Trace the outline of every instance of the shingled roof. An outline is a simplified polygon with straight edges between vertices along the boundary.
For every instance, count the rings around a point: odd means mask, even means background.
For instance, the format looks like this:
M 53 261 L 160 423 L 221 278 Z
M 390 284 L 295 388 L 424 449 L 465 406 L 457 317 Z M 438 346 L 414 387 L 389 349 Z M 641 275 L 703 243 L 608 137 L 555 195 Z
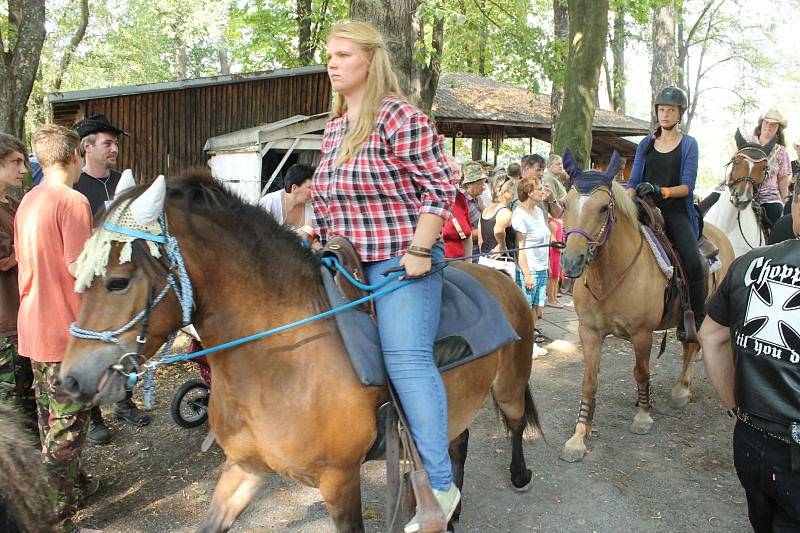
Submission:
M 529 137 L 531 129 L 550 130 L 551 124 L 550 95 L 531 92 L 525 88 L 470 74 L 457 72 L 443 74 L 440 79 L 434 101 L 432 112 L 437 122 L 447 123 L 451 122 L 501 125 L 508 126 L 504 137 Z M 610 111 L 598 109 L 593 120 L 593 132 L 603 131 L 620 136 L 634 136 L 647 134 L 649 130 L 649 122 Z

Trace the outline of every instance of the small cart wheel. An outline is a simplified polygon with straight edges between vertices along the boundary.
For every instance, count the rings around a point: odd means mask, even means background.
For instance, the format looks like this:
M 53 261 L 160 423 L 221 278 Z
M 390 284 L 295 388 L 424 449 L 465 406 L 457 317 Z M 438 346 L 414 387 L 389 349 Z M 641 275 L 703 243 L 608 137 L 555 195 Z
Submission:
M 193 428 L 201 425 L 208 419 L 208 407 L 209 389 L 203 381 L 198 379 L 194 379 L 184 383 L 176 392 L 173 397 L 171 404 L 171 416 L 177 425 L 184 428 Z

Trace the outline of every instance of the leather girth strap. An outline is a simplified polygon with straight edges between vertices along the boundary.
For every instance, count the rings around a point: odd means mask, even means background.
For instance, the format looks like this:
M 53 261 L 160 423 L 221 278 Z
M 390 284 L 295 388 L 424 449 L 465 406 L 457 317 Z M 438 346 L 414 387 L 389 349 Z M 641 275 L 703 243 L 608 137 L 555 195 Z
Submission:
M 335 257 L 345 270 L 356 280 L 363 283 L 367 283 L 360 257 L 352 243 L 344 237 L 337 236 L 329 240 L 323 248 L 321 257 Z M 353 285 L 339 272 L 334 272 L 334 281 L 344 297 L 351 301 L 355 301 L 368 295 L 367 291 L 359 289 Z M 373 299 L 355 308 L 368 313 L 376 320 L 374 301 Z

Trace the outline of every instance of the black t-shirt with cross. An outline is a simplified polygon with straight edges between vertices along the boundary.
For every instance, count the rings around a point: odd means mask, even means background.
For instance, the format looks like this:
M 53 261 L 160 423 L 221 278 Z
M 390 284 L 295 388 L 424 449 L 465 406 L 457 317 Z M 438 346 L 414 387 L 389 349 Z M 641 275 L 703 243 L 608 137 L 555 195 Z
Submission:
M 734 392 L 737 406 L 749 413 L 782 424 L 800 420 L 800 240 L 794 239 L 779 244 L 755 249 L 734 261 L 720 287 L 707 304 L 707 315 L 719 324 L 730 328 L 735 364 L 735 385 Z
M 105 201 L 113 199 L 114 193 L 120 178 L 121 174 L 111 169 L 108 178 L 96 178 L 84 172 L 81 173 L 79 180 L 75 183 L 73 188 L 84 195 L 89 201 L 93 215 L 96 215 L 99 210 L 104 204 Z

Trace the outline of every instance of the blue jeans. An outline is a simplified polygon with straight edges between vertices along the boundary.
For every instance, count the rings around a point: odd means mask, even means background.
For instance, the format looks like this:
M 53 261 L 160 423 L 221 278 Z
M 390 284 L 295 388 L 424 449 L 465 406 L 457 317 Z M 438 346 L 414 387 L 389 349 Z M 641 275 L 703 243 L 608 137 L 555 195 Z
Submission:
M 385 365 L 389 376 L 396 389 L 410 427 L 410 431 L 430 480 L 432 488 L 439 490 L 448 490 L 452 481 L 452 469 L 449 453 L 447 403 L 446 393 L 442 379 L 433 359 L 433 348 L 440 318 L 443 273 L 440 271 L 415 281 L 378 299 L 376 303 L 379 332 Z M 384 279 L 383 273 L 388 269 L 397 266 L 401 257 L 364 264 L 368 283 L 375 284 Z M 432 251 L 432 263 L 440 262 L 445 258 L 442 244 L 437 244 Z

